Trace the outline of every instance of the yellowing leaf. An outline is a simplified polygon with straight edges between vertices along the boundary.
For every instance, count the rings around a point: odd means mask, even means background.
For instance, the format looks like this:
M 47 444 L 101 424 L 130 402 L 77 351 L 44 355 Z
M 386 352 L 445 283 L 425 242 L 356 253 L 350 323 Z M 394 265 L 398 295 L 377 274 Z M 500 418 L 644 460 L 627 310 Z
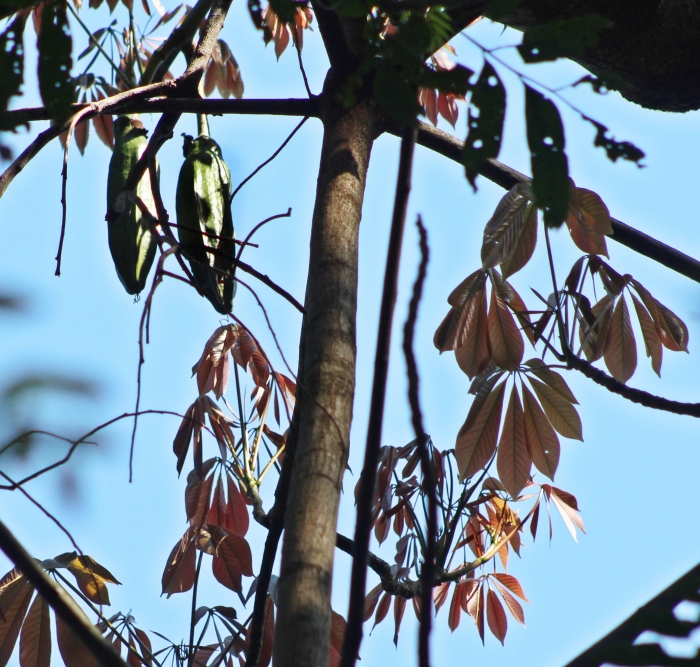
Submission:
M 559 462 L 560 452 L 560 446 L 559 439 L 542 409 L 534 396 L 523 383 L 524 418 L 526 438 L 528 449 L 532 462 L 538 470 L 553 480 Z
M 605 363 L 613 377 L 623 383 L 630 379 L 634 373 L 637 363 L 636 343 L 630 320 L 629 313 L 624 296 L 620 296 L 613 312 L 608 330 L 604 354 Z
M 504 300 L 498 295 L 494 289 L 491 294 L 491 302 L 488 317 L 488 329 L 491 346 L 491 358 L 501 368 L 512 371 L 517 369 L 522 359 L 524 352 L 524 342 L 513 317 Z
M 502 432 L 498 447 L 497 462 L 497 469 L 500 480 L 508 492 L 513 498 L 517 498 L 529 480 L 531 464 L 525 433 L 524 413 L 515 384 L 512 389 L 506 413 Z
M 544 411 L 555 430 L 565 437 L 582 440 L 582 427 L 580 418 L 576 410 L 570 402 L 565 399 L 547 385 L 529 376 L 528 379 L 535 391 Z
M 458 434 L 455 449 L 455 453 L 460 473 L 462 479 L 470 478 L 487 464 L 495 451 L 501 416 L 505 380 L 494 389 L 489 394 L 474 416 L 470 413 Z
M 119 584 L 115 577 L 106 569 L 89 556 L 84 555 L 80 556 L 74 551 L 57 556 L 54 560 L 67 568 L 74 576 L 81 592 L 92 602 L 103 605 L 110 605 L 108 592 L 105 583 Z
M 632 294 L 632 299 L 642 332 L 646 350 L 647 357 L 651 357 L 652 369 L 656 372 L 659 377 L 662 363 L 663 347 L 656 327 L 648 311 L 638 298 Z

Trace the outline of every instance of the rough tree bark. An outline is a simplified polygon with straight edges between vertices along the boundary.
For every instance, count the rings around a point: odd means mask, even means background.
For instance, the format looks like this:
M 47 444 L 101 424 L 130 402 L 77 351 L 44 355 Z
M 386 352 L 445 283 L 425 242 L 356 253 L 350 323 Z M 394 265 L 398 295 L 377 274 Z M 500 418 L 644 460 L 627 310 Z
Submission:
M 310 258 L 306 293 L 301 376 L 303 385 L 298 388 L 301 411 L 298 440 L 287 507 L 278 600 L 279 614 L 275 639 L 274 658 L 276 667 L 319 667 L 327 665 L 331 622 L 330 600 L 337 517 L 342 478 L 346 467 L 355 383 L 358 238 L 367 171 L 372 144 L 376 134 L 376 112 L 371 102 L 363 101 L 347 110 L 337 97 L 339 78 L 331 72 L 324 87 L 324 133 L 311 235 Z

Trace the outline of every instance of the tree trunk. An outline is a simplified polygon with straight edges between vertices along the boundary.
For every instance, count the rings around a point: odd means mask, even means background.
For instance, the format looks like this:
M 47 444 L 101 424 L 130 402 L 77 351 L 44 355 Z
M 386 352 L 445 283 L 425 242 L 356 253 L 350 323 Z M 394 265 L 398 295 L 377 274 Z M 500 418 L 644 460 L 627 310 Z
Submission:
M 324 133 L 311 235 L 310 256 L 300 360 L 298 396 L 301 418 L 286 514 L 278 603 L 279 611 L 275 640 L 274 657 L 276 667 L 325 667 L 328 663 L 331 613 L 330 601 L 339 495 L 347 461 L 355 382 L 358 237 L 368 164 L 375 133 L 376 114 L 372 103 L 364 101 L 347 110 L 337 99 L 337 86 L 331 73 L 325 85 Z

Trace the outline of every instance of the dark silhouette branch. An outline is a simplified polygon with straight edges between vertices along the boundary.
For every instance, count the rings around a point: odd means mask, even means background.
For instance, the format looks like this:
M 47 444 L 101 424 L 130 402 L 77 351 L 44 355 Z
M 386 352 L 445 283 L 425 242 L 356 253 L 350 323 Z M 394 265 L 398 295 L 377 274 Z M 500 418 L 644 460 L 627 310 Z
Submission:
M 90 622 L 85 620 L 83 612 L 65 590 L 53 581 L 35 559 L 29 554 L 5 525 L 0 520 L 0 548 L 28 580 L 47 603 L 85 646 L 100 664 L 106 667 L 128 667 L 113 647 Z
M 432 584 L 435 578 L 438 522 L 437 479 L 428 444 L 429 440 L 424 428 L 419 393 L 419 376 L 413 349 L 413 342 L 419 305 L 426 274 L 429 255 L 426 232 L 419 215 L 417 223 L 420 239 L 421 260 L 409 307 L 409 313 L 404 328 L 403 350 L 406 359 L 408 382 L 408 393 L 412 423 L 420 455 L 422 475 L 422 490 L 428 499 L 428 507 L 426 545 L 420 579 L 422 589 L 420 615 L 419 644 L 419 667 L 430 667 L 430 635 L 432 624 L 433 605 L 432 600 Z
M 611 219 L 613 234 L 610 238 L 641 254 L 694 281 L 700 283 L 700 262 L 672 247 L 614 218 Z M 421 122 L 418 131 L 418 144 L 430 149 L 461 164 L 464 143 L 452 135 Z M 480 171 L 481 175 L 505 189 L 509 189 L 518 183 L 530 181 L 529 177 L 495 160 L 489 160 Z M 401 131 L 398 127 L 391 125 L 387 131 L 399 137 Z
M 356 547 L 353 560 L 349 607 L 340 667 L 353 667 L 358 655 L 363 633 L 367 559 L 371 533 L 377 469 L 379 463 L 393 317 L 397 295 L 400 258 L 408 199 L 411 186 L 411 176 L 416 134 L 415 128 L 405 128 L 402 137 L 395 200 L 386 264 L 377 340 L 371 401 L 364 462 L 359 484 L 359 492 L 357 498 L 357 515 L 354 542 Z

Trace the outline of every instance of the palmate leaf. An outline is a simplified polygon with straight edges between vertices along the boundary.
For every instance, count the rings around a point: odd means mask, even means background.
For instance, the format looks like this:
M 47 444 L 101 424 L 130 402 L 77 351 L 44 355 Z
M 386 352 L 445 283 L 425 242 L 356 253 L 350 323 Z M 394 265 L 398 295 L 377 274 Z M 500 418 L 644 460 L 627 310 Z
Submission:
M 512 371 L 516 370 L 519 366 L 524 354 L 524 342 L 513 317 L 505 302 L 494 289 L 491 294 L 491 302 L 488 314 L 488 334 L 491 347 L 491 359 L 501 368 Z
M 506 90 L 496 71 L 489 62 L 485 61 L 479 77 L 473 89 L 470 105 L 468 121 L 468 134 L 465 141 L 462 159 L 468 179 L 474 189 L 477 175 L 481 167 L 488 159 L 497 157 L 500 151 L 506 107 Z M 473 111 L 474 108 L 478 109 L 478 114 Z
M 635 371 L 637 363 L 636 341 L 632 328 L 628 310 L 624 296 L 620 296 L 613 312 L 608 330 L 605 346 L 604 357 L 606 365 L 613 377 L 619 381 L 624 383 L 631 378 Z
M 19 658 L 21 667 L 50 667 L 51 649 L 51 636 L 49 607 L 42 597 L 37 595 L 32 604 L 22 627 L 20 638 L 20 654 Z
M 515 384 L 512 389 L 506 413 L 501 436 L 498 446 L 497 467 L 499 478 L 507 491 L 513 498 L 517 498 L 529 480 L 531 464 L 531 460 L 526 439 L 524 413 L 517 389 Z
M 564 151 L 565 147 L 564 129 L 556 105 L 531 87 L 525 85 L 527 137 L 530 150 L 533 179 L 532 186 L 537 205 L 544 210 L 544 223 L 550 227 L 559 227 L 564 221 L 567 215 L 569 203 L 568 161 Z
M 574 439 L 583 440 L 581 420 L 576 410 L 573 405 L 550 387 L 542 382 L 532 377 L 527 378 L 535 391 L 544 411 L 555 430 L 565 437 Z
M 559 439 L 539 404 L 527 387 L 523 385 L 523 391 L 525 426 L 527 446 L 532 462 L 541 473 L 553 480 L 558 466 L 560 455 L 560 446 Z M 536 517 L 532 519 L 536 526 Z
M 655 325 L 648 311 L 645 307 L 635 295 L 631 294 L 636 313 L 639 321 L 645 345 L 647 357 L 651 357 L 652 368 L 659 377 L 663 358 L 663 346 Z
M 491 391 L 481 405 L 473 405 L 464 424 L 458 434 L 455 449 L 455 453 L 460 473 L 462 479 L 470 478 L 487 464 L 496 449 L 496 443 L 500 424 L 505 382 L 504 381 Z

